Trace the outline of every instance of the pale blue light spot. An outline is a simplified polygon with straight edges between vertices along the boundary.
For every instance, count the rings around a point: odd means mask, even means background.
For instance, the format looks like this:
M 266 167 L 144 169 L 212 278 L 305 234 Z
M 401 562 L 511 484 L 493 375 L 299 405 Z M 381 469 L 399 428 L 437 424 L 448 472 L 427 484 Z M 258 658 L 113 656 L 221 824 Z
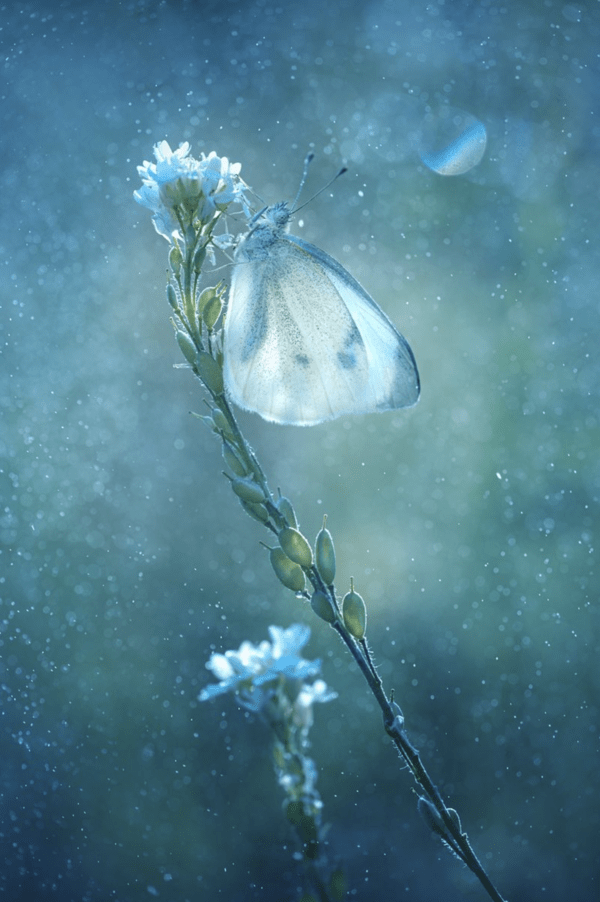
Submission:
M 487 134 L 484 125 L 473 117 L 460 114 L 451 117 L 446 114 L 438 117 L 428 117 L 423 142 L 425 146 L 420 149 L 421 160 L 427 167 L 441 175 L 447 176 L 464 174 L 477 165 L 483 157 L 487 142 Z

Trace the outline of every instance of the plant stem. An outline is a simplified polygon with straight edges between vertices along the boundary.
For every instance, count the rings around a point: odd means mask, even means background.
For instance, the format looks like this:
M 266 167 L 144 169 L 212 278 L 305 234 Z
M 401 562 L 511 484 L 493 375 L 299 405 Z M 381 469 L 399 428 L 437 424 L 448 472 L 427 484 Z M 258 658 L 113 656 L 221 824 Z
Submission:
M 478 879 L 493 902 L 505 902 L 494 886 L 471 847 L 467 834 L 461 831 L 458 820 L 452 817 L 437 788 L 429 776 L 421 760 L 419 752 L 411 743 L 403 726 L 404 720 L 387 697 L 365 640 L 357 641 L 350 633 L 344 623 L 333 586 L 325 586 L 315 565 L 305 569 L 305 574 L 315 589 L 329 596 L 336 615 L 332 625 L 356 661 L 383 713 L 384 728 L 392 740 L 420 788 L 435 808 L 441 820 L 440 826 L 436 831 Z M 207 385 L 214 402 L 226 419 L 231 438 L 247 468 L 265 494 L 264 507 L 268 515 L 263 525 L 276 535 L 288 524 L 275 505 L 263 470 L 256 456 L 240 430 L 235 417 L 223 392 L 216 394 Z M 194 299 L 191 292 L 191 255 L 188 254 L 183 294 L 184 310 L 193 308 Z M 199 338 L 184 317 L 184 323 L 194 341 L 198 344 Z M 322 889 L 317 886 L 318 893 L 322 897 Z M 308 598 L 308 594 L 304 591 L 303 597 Z M 198 371 L 193 371 L 200 378 Z
M 505 902 L 494 886 L 472 849 L 466 833 L 461 832 L 450 814 L 437 788 L 429 776 L 422 762 L 418 751 L 412 744 L 402 726 L 403 720 L 395 713 L 383 687 L 382 683 L 354 638 L 348 632 L 342 622 L 336 621 L 332 626 L 336 630 L 354 658 L 365 678 L 383 713 L 384 728 L 396 746 L 402 757 L 408 765 L 416 781 L 435 806 L 444 823 L 447 831 L 452 837 L 460 853 L 460 857 L 479 880 L 493 902 Z

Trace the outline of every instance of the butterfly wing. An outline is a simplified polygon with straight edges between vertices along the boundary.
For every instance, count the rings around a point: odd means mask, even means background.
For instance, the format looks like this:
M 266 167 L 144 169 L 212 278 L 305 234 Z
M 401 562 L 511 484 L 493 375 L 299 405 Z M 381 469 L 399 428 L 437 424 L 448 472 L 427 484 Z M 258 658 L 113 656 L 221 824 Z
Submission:
M 309 426 L 338 416 L 411 406 L 419 399 L 419 379 L 415 361 L 408 344 L 369 295 L 340 264 L 319 249 L 293 236 L 271 234 L 268 249 L 252 245 L 252 235 L 246 241 L 233 277 L 225 326 L 224 351 L 224 377 L 228 394 L 238 406 L 258 413 L 265 419 L 280 423 Z
M 294 236 L 289 236 L 289 240 L 305 249 L 319 261 L 349 312 L 363 340 L 367 356 L 369 376 L 369 386 L 367 390 L 369 411 L 395 409 L 413 406 L 418 401 L 420 393 L 420 380 L 414 355 L 408 343 L 379 306 L 363 287 L 340 263 L 320 249 Z

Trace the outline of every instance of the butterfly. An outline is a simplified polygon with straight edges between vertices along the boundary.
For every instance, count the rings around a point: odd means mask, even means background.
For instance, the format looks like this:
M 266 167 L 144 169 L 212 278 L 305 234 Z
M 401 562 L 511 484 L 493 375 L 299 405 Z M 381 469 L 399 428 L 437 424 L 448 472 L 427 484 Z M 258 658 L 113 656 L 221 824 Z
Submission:
M 250 221 L 250 227 L 238 245 L 234 257 L 234 268 L 224 326 L 224 379 L 227 395 L 237 406 L 257 413 L 266 420 L 280 424 L 313 425 L 347 414 L 359 414 L 414 406 L 420 395 L 420 382 L 416 363 L 409 344 L 369 294 L 342 265 L 318 247 L 287 233 L 290 220 L 296 210 L 284 201 L 259 211 Z

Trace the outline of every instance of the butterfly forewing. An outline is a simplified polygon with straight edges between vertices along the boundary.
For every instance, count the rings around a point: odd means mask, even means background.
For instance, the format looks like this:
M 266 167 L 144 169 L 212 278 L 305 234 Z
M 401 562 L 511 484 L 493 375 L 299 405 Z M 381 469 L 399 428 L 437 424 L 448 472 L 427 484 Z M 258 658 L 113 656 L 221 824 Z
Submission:
M 275 422 L 308 426 L 347 413 L 361 413 L 407 406 L 418 400 L 419 386 L 417 370 L 409 346 L 374 301 L 339 263 L 316 247 L 287 234 L 278 226 L 261 225 L 245 237 L 238 250 L 225 325 L 224 352 L 224 377 L 228 393 L 236 404 Z
M 368 406 L 362 411 L 396 409 L 414 405 L 419 398 L 420 384 L 415 359 L 408 343 L 373 299 L 357 281 L 334 259 L 321 250 L 291 235 L 289 240 L 312 251 L 325 270 L 331 283 L 335 288 L 362 338 L 366 349 L 369 385 L 365 390 Z

